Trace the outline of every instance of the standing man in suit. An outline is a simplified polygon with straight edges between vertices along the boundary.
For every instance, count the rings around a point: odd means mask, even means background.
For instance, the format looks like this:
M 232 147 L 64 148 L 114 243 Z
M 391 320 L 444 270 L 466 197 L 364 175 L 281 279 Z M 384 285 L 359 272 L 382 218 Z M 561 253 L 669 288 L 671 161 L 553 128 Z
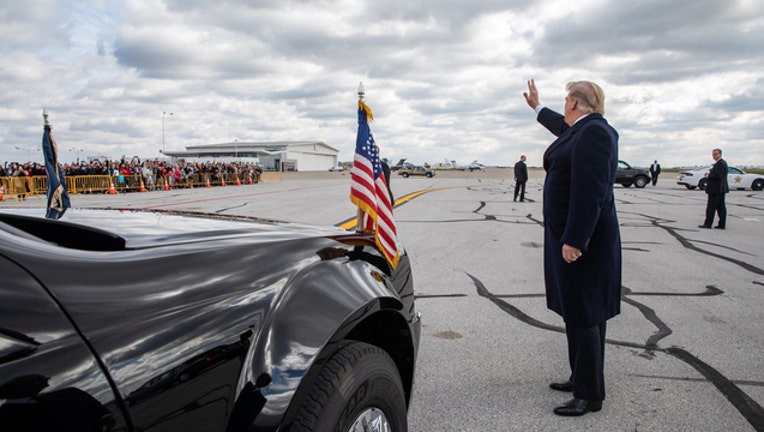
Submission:
M 726 217 L 727 213 L 725 201 L 725 194 L 729 192 L 728 179 L 728 166 L 722 157 L 722 150 L 713 148 L 712 155 L 715 161 L 710 171 L 706 173 L 707 183 L 705 189 L 707 196 L 707 201 L 705 221 L 699 228 L 712 228 L 715 213 L 718 213 L 719 220 L 716 229 L 726 229 Z
M 551 383 L 550 387 L 555 390 L 573 393 L 573 399 L 553 410 L 556 415 L 577 416 L 599 411 L 605 398 L 604 361 L 606 321 L 620 313 L 621 283 L 621 240 L 613 192 L 618 160 L 618 133 L 604 118 L 604 94 L 597 84 L 586 81 L 568 83 L 563 115 L 541 105 L 535 84 L 532 79 L 524 96 L 529 106 L 536 111 L 538 121 L 557 137 L 544 154 L 543 164 L 546 174 L 543 193 L 544 241 L 544 265 L 547 306 L 563 318 L 568 342 L 568 358 L 571 370 L 570 378 L 564 382 Z
M 653 186 L 656 186 L 659 174 L 660 174 L 661 170 L 660 165 L 657 161 L 658 160 L 654 160 L 654 163 L 650 166 L 650 170 L 649 170 L 651 177 Z
M 383 158 L 381 161 L 381 165 L 383 172 L 385 176 L 386 184 L 388 192 L 391 205 L 394 207 L 395 203 L 394 197 L 392 192 L 390 182 L 391 184 L 391 170 L 387 159 Z
M 520 191 L 520 201 L 524 203 L 525 190 L 525 186 L 528 179 L 528 174 L 527 167 L 525 163 L 526 159 L 526 155 L 521 155 L 520 160 L 515 164 L 514 169 L 514 173 L 516 184 L 514 194 L 514 200 L 512 201 L 517 201 L 518 193 Z

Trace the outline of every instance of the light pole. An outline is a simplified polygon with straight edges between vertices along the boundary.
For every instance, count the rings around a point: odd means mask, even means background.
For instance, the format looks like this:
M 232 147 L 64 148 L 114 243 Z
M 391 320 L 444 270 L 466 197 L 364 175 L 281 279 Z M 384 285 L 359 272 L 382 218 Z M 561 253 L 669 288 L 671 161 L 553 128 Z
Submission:
M 173 115 L 173 113 L 171 112 L 167 112 L 163 111 L 162 114 L 162 153 L 164 158 L 165 150 L 165 115 Z
M 40 151 L 40 149 L 38 148 L 31 148 L 33 149 L 27 148 L 23 148 L 19 146 L 14 146 L 15 149 L 22 151 L 26 151 L 27 153 L 27 162 L 31 162 L 31 151 L 34 150 Z
M 80 149 L 73 147 L 68 150 L 76 152 L 77 158 L 76 160 L 79 165 L 80 159 L 80 152 L 83 151 L 84 151 L 84 149 Z

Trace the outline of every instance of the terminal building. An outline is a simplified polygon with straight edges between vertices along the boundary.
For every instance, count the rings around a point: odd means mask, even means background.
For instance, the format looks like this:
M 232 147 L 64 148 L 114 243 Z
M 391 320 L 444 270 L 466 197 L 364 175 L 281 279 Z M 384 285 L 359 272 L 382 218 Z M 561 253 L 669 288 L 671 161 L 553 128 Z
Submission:
M 192 146 L 186 147 L 186 151 L 165 151 L 165 155 L 174 159 L 190 162 L 202 162 L 213 161 L 255 163 L 262 167 L 264 171 L 323 171 L 338 165 L 338 150 L 320 141 L 274 142 L 237 142 Z

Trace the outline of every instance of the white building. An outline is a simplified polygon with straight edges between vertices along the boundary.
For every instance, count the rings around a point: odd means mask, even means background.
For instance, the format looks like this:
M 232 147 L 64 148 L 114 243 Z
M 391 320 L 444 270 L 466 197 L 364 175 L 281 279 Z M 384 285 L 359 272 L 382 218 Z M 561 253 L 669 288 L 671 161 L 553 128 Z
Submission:
M 175 159 L 180 159 L 190 162 L 200 162 L 213 161 L 258 163 L 265 171 L 322 171 L 338 165 L 338 150 L 320 141 L 300 141 L 296 142 L 235 142 L 194 146 L 186 147 L 186 151 L 165 151 L 165 155 Z

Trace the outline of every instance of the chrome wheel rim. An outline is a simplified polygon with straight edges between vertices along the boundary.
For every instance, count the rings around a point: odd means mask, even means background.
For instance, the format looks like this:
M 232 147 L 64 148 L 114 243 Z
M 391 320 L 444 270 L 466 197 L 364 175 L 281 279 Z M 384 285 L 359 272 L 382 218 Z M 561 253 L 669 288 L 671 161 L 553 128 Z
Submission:
M 375 407 L 370 407 L 360 413 L 347 432 L 391 432 L 390 424 L 383 411 Z

